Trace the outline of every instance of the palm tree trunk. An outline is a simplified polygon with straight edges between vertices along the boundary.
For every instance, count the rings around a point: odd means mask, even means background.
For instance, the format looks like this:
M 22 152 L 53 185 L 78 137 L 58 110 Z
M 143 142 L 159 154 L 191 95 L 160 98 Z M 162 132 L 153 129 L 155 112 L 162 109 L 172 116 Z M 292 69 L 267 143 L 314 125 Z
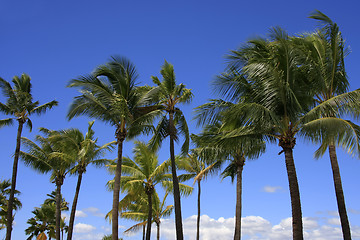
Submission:
M 118 240 L 118 219 L 119 211 L 118 213 L 119 207 L 119 198 L 120 186 L 121 174 L 122 158 L 122 154 L 123 142 L 125 138 L 125 136 L 119 136 L 118 139 L 118 159 L 116 168 L 114 185 L 113 194 L 112 218 L 112 240 Z
M 236 194 L 236 206 L 235 223 L 235 227 L 234 240 L 240 240 L 241 238 L 241 225 L 242 205 L 242 173 L 244 164 L 244 160 L 242 157 L 238 162 L 237 175 Z
M 73 227 L 74 223 L 75 215 L 77 204 L 80 188 L 82 180 L 82 176 L 83 172 L 81 171 L 80 170 L 78 177 L 78 178 L 75 195 L 74 198 L 71 211 L 68 230 L 67 240 L 71 240 L 72 239 Z
M 146 225 L 147 224 L 143 225 L 143 240 L 145 240 L 146 232 Z
M 157 240 L 160 240 L 160 223 L 156 222 L 157 228 Z
M 60 230 L 61 212 L 61 203 L 62 199 L 61 192 L 62 180 L 57 178 L 56 181 L 56 188 L 57 186 L 56 193 L 56 221 L 55 236 L 56 240 L 60 240 Z
M 178 240 L 183 240 L 183 229 L 182 224 L 181 207 L 180 198 L 179 183 L 176 171 L 175 159 L 174 146 L 175 128 L 173 120 L 173 115 L 171 112 L 169 115 L 169 125 L 170 145 L 170 149 L 171 167 L 173 183 L 174 199 L 175 216 L 176 238 Z
M 351 234 L 349 222 L 348 220 L 346 207 L 345 202 L 344 194 L 343 192 L 341 179 L 340 172 L 337 159 L 336 149 L 334 145 L 329 145 L 329 153 L 332 170 L 334 183 L 335 190 L 339 214 L 340 218 L 343 235 L 343 239 L 346 240 L 351 240 Z
M 285 159 L 289 184 L 290 193 L 292 210 L 292 217 L 293 235 L 293 239 L 296 240 L 303 240 L 303 231 L 302 216 L 300 196 L 298 183 L 296 171 L 294 163 L 293 154 L 293 149 L 290 147 L 283 147 L 283 148 L 285 155 Z
M 198 182 L 198 194 L 197 205 L 198 209 L 196 210 L 198 210 L 197 223 L 197 231 L 196 240 L 199 240 L 200 238 L 200 203 L 201 187 L 201 180 L 196 181 Z
M 146 236 L 146 240 L 150 240 L 151 234 L 151 227 L 152 223 L 151 225 L 152 219 L 152 194 L 150 189 L 147 193 L 148 197 L 148 204 L 149 208 L 148 213 L 147 225 Z
M 12 179 L 11 186 L 10 194 L 7 208 L 7 219 L 6 226 L 7 230 L 6 235 L 6 240 L 11 240 L 12 227 L 13 221 L 13 213 L 12 215 L 13 209 L 13 205 L 15 192 L 16 184 L 17 172 L 19 155 L 20 151 L 21 140 L 21 136 L 24 122 L 21 118 L 17 121 L 19 122 L 18 129 L 17 133 L 16 146 L 13 165 Z

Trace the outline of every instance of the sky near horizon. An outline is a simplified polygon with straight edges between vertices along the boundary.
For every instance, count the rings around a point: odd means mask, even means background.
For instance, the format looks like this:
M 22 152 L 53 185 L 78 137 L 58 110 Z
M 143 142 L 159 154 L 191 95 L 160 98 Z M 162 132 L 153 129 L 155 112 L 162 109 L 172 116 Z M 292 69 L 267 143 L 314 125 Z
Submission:
M 197 133 L 201 130 L 192 119 L 194 108 L 217 96 L 211 86 L 211 80 L 225 68 L 224 56 L 252 37 L 266 36 L 270 27 L 280 26 L 292 34 L 314 31 L 318 25 L 316 21 L 306 17 L 317 8 L 338 24 L 351 51 L 345 61 L 351 91 L 360 87 L 360 33 L 358 29 L 360 4 L 355 0 L 333 1 L 237 1 L 233 0 L 219 1 L 138 1 L 22 1 L 0 1 L 0 77 L 10 82 L 13 76 L 25 73 L 31 75 L 34 99 L 43 103 L 56 99 L 60 105 L 40 117 L 32 116 L 33 132 L 24 129 L 23 136 L 33 140 L 40 126 L 56 130 L 75 127 L 85 132 L 90 118 L 80 117 L 67 121 L 66 116 L 71 100 L 79 94 L 76 89 L 65 88 L 70 80 L 90 72 L 99 65 L 105 63 L 113 55 L 126 56 L 135 64 L 140 76 L 140 84 L 153 85 L 149 76 L 154 75 L 161 77 L 159 71 L 165 59 L 174 65 L 177 81 L 193 91 L 194 98 L 191 104 L 182 106 L 192 133 Z M 291 207 L 283 153 L 279 156 L 280 148 L 275 144 L 268 144 L 266 153 L 256 160 L 246 162 L 243 174 L 243 239 L 265 239 L 286 240 L 291 236 Z M 294 153 L 300 189 L 306 239 L 341 239 L 341 234 L 329 160 L 327 155 L 316 161 L 312 156 L 317 147 L 298 138 Z M 105 187 L 106 182 L 112 178 L 105 170 L 90 167 L 84 176 L 78 203 L 74 240 L 100 240 L 104 234 L 109 234 L 111 226 L 103 217 L 111 209 L 112 195 Z M 228 179 L 222 180 L 216 174 L 202 183 L 202 240 L 232 239 L 235 209 L 235 185 Z M 22 193 L 19 197 L 23 204 L 22 210 L 16 212 L 13 239 L 17 240 L 26 239 L 24 231 L 28 226 L 25 222 L 32 216 L 31 211 L 42 203 L 46 197 L 56 187 L 49 180 L 49 175 L 41 175 L 20 162 L 18 174 L 17 189 Z M 339 149 L 338 156 L 348 214 L 354 239 L 360 239 L 360 209 L 359 176 L 360 161 Z M 0 179 L 10 179 L 15 148 L 16 126 L 0 128 L 0 144 L 1 158 Z M 196 228 L 196 188 L 192 196 L 181 199 L 185 239 L 194 239 Z M 114 129 L 96 119 L 93 129 L 101 144 L 114 141 Z M 63 196 L 71 204 L 75 190 L 76 177 L 68 175 L 63 186 Z M 175 239 L 173 216 L 162 221 L 161 239 Z M 169 158 L 168 142 L 165 141 L 159 153 L 160 162 Z M 123 155 L 132 157 L 132 142 L 125 142 Z M 120 218 L 121 231 L 135 223 Z M 139 235 L 126 235 L 120 234 L 125 239 L 140 239 Z M 0 230 L 0 240 L 5 236 L 5 230 Z M 114 160 L 115 152 L 106 156 Z M 172 200 L 169 196 L 167 203 L 172 205 Z M 0 101 L 4 102 L 4 97 L 0 95 Z

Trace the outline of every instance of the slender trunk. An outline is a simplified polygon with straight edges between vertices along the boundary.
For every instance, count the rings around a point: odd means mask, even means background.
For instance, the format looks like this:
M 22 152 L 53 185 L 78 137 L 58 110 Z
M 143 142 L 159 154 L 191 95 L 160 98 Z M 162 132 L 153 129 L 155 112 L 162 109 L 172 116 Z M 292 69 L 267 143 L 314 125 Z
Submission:
M 146 230 L 146 225 L 147 224 L 143 225 L 143 240 L 145 240 Z
M 175 159 L 174 146 L 174 141 L 175 129 L 173 119 L 173 115 L 171 112 L 169 115 L 170 146 L 171 167 L 173 183 L 174 199 L 175 216 L 176 238 L 178 240 L 183 240 L 183 229 L 182 224 L 181 207 L 180 198 L 179 183 L 176 171 Z
M 114 185 L 113 194 L 112 218 L 112 240 L 118 240 L 118 219 L 119 211 L 118 213 L 119 207 L 119 196 L 120 188 L 121 172 L 122 158 L 122 154 L 123 142 L 125 138 L 125 136 L 123 137 L 119 137 L 118 140 L 118 159 L 116 168 Z
M 200 203 L 201 187 L 201 180 L 196 181 L 198 182 L 198 194 L 197 205 L 198 209 L 196 210 L 198 210 L 197 223 L 197 231 L 196 240 L 199 240 L 200 238 Z
M 283 147 L 283 149 L 285 153 L 285 159 L 286 165 L 289 184 L 290 193 L 292 210 L 292 217 L 293 235 L 293 239 L 296 240 L 303 240 L 303 232 L 302 215 L 300 197 L 299 189 L 296 171 L 294 163 L 293 154 L 293 149 L 289 147 Z
M 339 214 L 340 218 L 343 235 L 343 239 L 346 240 L 351 240 L 351 234 L 349 222 L 348 220 L 346 208 L 344 194 L 343 192 L 341 179 L 340 172 L 337 159 L 336 149 L 334 145 L 329 145 L 329 153 L 332 170 L 334 183 L 335 190 Z
M 56 188 L 57 186 L 56 193 L 56 223 L 55 236 L 56 240 L 60 240 L 60 231 L 61 213 L 61 206 L 62 198 L 61 193 L 62 179 L 56 179 Z
M 160 223 L 156 222 L 157 228 L 157 240 L 160 240 Z
M 14 194 L 15 196 L 16 180 L 17 174 L 18 162 L 20 150 L 21 140 L 21 136 L 24 122 L 21 118 L 17 121 L 19 122 L 18 129 L 17 133 L 16 146 L 13 165 L 12 179 L 11 186 L 10 194 L 8 203 L 6 228 L 7 228 L 6 236 L 6 240 L 10 240 L 11 238 L 13 219 L 13 213 L 12 215 L 13 210 Z
M 71 211 L 68 230 L 67 240 L 71 240 L 72 238 L 73 228 L 75 217 L 75 215 L 77 204 L 80 188 L 82 180 L 82 175 L 83 173 L 84 172 L 80 171 L 78 177 L 78 178 L 75 195 L 74 198 Z
M 148 213 L 147 225 L 146 236 L 146 240 L 150 240 L 151 234 L 152 212 L 152 195 L 153 187 L 152 190 L 150 188 L 148 192 L 147 190 L 148 200 L 148 208 L 149 206 Z
M 241 226 L 242 206 L 242 174 L 244 163 L 244 159 L 245 158 L 241 157 L 238 162 L 237 173 L 236 195 L 236 204 L 235 223 L 235 227 L 234 240 L 240 240 L 241 238 Z

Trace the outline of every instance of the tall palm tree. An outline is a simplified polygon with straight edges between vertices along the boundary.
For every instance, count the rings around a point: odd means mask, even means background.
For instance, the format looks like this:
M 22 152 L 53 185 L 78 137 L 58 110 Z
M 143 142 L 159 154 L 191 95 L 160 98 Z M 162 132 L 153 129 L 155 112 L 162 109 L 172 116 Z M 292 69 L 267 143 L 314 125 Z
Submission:
M 153 201 L 156 185 L 161 184 L 166 189 L 168 190 L 171 177 L 171 175 L 167 173 L 169 166 L 169 161 L 166 161 L 159 165 L 156 151 L 150 150 L 145 143 L 137 141 L 136 140 L 134 150 L 134 161 L 128 158 L 124 158 L 123 161 L 122 171 L 125 176 L 122 177 L 121 184 L 123 191 L 127 190 L 133 192 L 145 192 L 147 199 L 147 206 L 153 206 Z M 150 240 L 152 220 L 153 216 L 153 207 L 147 207 L 148 211 L 147 215 L 147 219 L 146 240 Z M 185 185 L 181 185 L 180 190 L 187 195 L 191 193 L 192 188 Z
M 95 133 L 92 128 L 94 121 L 88 123 L 89 124 L 87 132 L 85 135 L 78 129 L 73 128 L 59 131 L 51 131 L 50 137 L 51 141 L 60 142 L 65 145 L 69 152 L 71 151 L 76 164 L 73 168 L 70 173 L 78 175 L 78 179 L 70 216 L 69 223 L 67 239 L 70 240 L 72 239 L 73 228 L 75 217 L 76 208 L 82 181 L 82 175 L 86 172 L 87 166 L 91 164 L 97 166 L 103 166 L 109 161 L 106 159 L 101 159 L 101 158 L 107 150 L 112 150 L 112 146 L 115 142 L 108 143 L 101 146 L 97 146 L 97 139 L 93 138 Z
M 198 148 L 196 149 L 192 149 L 190 154 L 186 157 L 179 157 L 177 161 L 178 168 L 187 172 L 180 175 L 179 178 L 180 181 L 184 181 L 194 179 L 194 184 L 197 183 L 198 190 L 197 203 L 197 225 L 196 240 L 200 240 L 200 224 L 201 202 L 201 181 L 204 179 L 215 170 L 219 169 L 221 165 L 221 161 L 213 161 L 214 159 L 212 155 L 211 160 L 200 156 L 205 156 L 200 152 L 206 151 L 205 147 L 200 147 L 200 144 L 196 144 Z M 192 140 L 196 139 L 196 135 L 191 135 Z
M 7 115 L 11 115 L 12 117 L 6 119 L 0 120 L 0 127 L 7 125 L 12 125 L 16 119 L 18 123 L 16 146 L 14 157 L 11 188 L 9 200 L 9 206 L 7 214 L 7 226 L 6 240 L 10 240 L 11 236 L 13 219 L 13 213 L 12 215 L 15 190 L 19 155 L 21 141 L 20 141 L 24 124 L 26 123 L 30 130 L 32 129 L 32 123 L 29 117 L 33 114 L 37 114 L 39 115 L 59 104 L 55 100 L 42 105 L 41 106 L 37 100 L 34 103 L 31 91 L 32 86 L 30 82 L 31 78 L 26 74 L 22 74 L 20 77 L 16 76 L 12 79 L 14 86 L 13 88 L 10 83 L 0 77 L 0 87 L 5 97 L 7 98 L 6 103 L 0 103 L 0 111 Z
M 304 49 L 308 61 L 306 65 L 308 74 L 317 84 L 317 90 L 315 96 L 315 100 L 318 106 L 314 110 L 322 108 L 320 115 L 323 119 L 329 120 L 336 128 L 341 129 L 346 128 L 347 133 L 356 137 L 358 127 L 350 121 L 341 118 L 344 112 L 347 114 L 358 114 L 359 108 L 359 89 L 351 92 L 347 92 L 349 85 L 345 70 L 344 57 L 346 53 L 344 40 L 337 24 L 320 11 L 315 11 L 309 17 L 320 21 L 324 26 L 315 33 L 303 36 L 305 40 Z M 337 202 L 344 239 L 351 239 L 351 235 L 350 226 L 347 215 L 344 195 L 342 187 L 340 172 L 337 160 L 336 149 L 336 144 L 340 145 L 350 152 L 358 151 L 359 141 L 349 145 L 349 138 L 343 137 L 339 137 L 338 133 L 329 134 L 318 141 L 322 144 L 314 156 L 319 157 L 328 149 L 329 153 Z
M 300 194 L 293 155 L 293 149 L 296 144 L 296 134 L 300 132 L 307 123 L 318 120 L 307 115 L 313 115 L 310 110 L 314 104 L 313 97 L 315 88 L 302 69 L 304 63 L 300 61 L 304 59 L 292 38 L 283 30 L 279 28 L 272 28 L 269 40 L 261 38 L 250 40 L 239 49 L 235 51 L 229 56 L 229 66 L 226 72 L 219 77 L 216 84 L 220 93 L 236 103 L 224 112 L 224 126 L 238 126 L 225 135 L 227 139 L 254 134 L 261 134 L 269 140 L 276 139 L 282 150 L 279 154 L 284 153 L 291 199 L 293 228 L 293 239 L 303 239 L 302 210 L 301 212 Z M 217 111 L 208 111 L 207 115 L 200 116 L 200 121 L 210 118 Z M 226 105 L 219 101 L 215 101 L 204 108 L 205 109 L 212 105 L 217 106 L 221 109 Z
M 151 129 L 146 123 L 152 118 L 150 113 L 154 108 L 145 106 L 142 101 L 144 93 L 147 89 L 137 86 L 137 82 L 138 75 L 135 67 L 128 59 L 120 57 L 112 57 L 111 61 L 104 65 L 99 66 L 92 75 L 85 76 L 72 80 L 68 86 L 80 88 L 81 95 L 74 98 L 68 113 L 68 118 L 71 119 L 76 116 L 84 115 L 101 120 L 115 127 L 115 136 L 117 141 L 118 151 L 118 156 L 113 195 L 112 235 L 113 240 L 118 240 L 118 209 L 120 186 L 122 158 L 123 144 L 124 141 L 138 135 Z
M 173 181 L 174 197 L 175 215 L 176 235 L 178 240 L 183 240 L 183 233 L 180 198 L 179 182 L 176 171 L 175 157 L 174 142 L 178 140 L 180 134 L 184 135 L 184 142 L 181 149 L 184 155 L 188 152 L 189 144 L 190 140 L 188 128 L 184 115 L 178 105 L 182 103 L 189 103 L 193 96 L 190 89 L 186 89 L 184 84 L 177 85 L 173 65 L 172 65 L 166 61 L 165 62 L 160 71 L 163 78 L 161 82 L 158 77 L 152 75 L 152 80 L 157 86 L 148 92 L 147 99 L 156 105 L 162 112 L 160 120 L 156 128 L 154 136 L 150 141 L 150 146 L 156 149 L 159 147 L 164 139 L 169 136 L 170 140 L 170 153 L 172 177 Z
M 11 189 L 10 190 L 11 184 L 10 180 L 2 180 L 4 181 L 0 181 L 0 230 L 5 228 L 6 226 L 7 221 L 8 201 L 9 196 Z M 17 197 L 14 197 L 14 200 L 13 205 L 14 211 L 18 210 L 22 207 L 22 203 L 20 201 Z M 15 190 L 15 195 L 19 195 L 21 193 L 17 190 Z
M 24 137 L 22 139 L 23 143 L 28 150 L 27 152 L 21 151 L 20 155 L 23 160 L 25 164 L 42 173 L 46 173 L 51 172 L 50 180 L 56 185 L 56 228 L 55 230 L 56 240 L 60 240 L 61 211 L 61 188 L 63 184 L 65 177 L 70 171 L 74 164 L 74 160 L 72 156 L 71 151 L 69 152 L 66 145 L 56 141 L 51 141 L 50 135 L 52 131 L 45 129 L 41 129 L 41 132 L 46 136 L 37 135 L 36 140 L 41 144 L 39 145 Z

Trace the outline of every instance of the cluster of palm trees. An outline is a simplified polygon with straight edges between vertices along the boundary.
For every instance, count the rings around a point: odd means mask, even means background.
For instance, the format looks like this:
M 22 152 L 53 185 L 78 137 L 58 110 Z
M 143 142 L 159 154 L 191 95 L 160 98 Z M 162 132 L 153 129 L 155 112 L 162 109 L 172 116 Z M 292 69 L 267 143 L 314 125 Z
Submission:
M 359 154 L 360 127 L 343 117 L 358 117 L 360 112 L 360 90 L 347 92 L 349 85 L 344 67 L 345 46 L 339 27 L 321 12 L 316 11 L 309 17 L 319 20 L 324 26 L 313 33 L 290 37 L 282 28 L 272 28 L 268 39 L 258 38 L 250 40 L 229 54 L 227 69 L 216 78 L 214 85 L 223 99 L 214 99 L 196 108 L 196 119 L 203 128 L 201 133 L 190 137 L 187 122 L 178 105 L 192 101 L 192 92 L 183 84 L 177 84 L 173 65 L 165 61 L 160 71 L 162 79 L 152 75 L 153 86 L 138 86 L 138 76 L 135 66 L 126 58 L 115 56 L 107 63 L 98 67 L 90 74 L 71 80 L 68 86 L 79 89 L 79 95 L 74 98 L 67 115 L 68 119 L 84 115 L 111 125 L 114 129 L 115 141 L 99 146 L 92 130 L 94 122 L 90 122 L 86 135 L 77 129 L 53 130 L 42 128 L 34 141 L 20 136 L 25 122 L 31 128 L 30 116 L 35 113 L 40 114 L 58 104 L 54 101 L 41 105 L 32 99 L 30 77 L 26 74 L 13 78 L 14 87 L 8 82 L 0 78 L 0 87 L 7 98 L 7 103 L 0 103 L 0 111 L 13 117 L 0 121 L 0 126 L 10 125 L 14 120 L 18 120 L 18 131 L 11 187 L 6 207 L 6 239 L 11 240 L 13 209 L 19 206 L 15 202 L 17 166 L 19 157 L 29 166 L 42 173 L 51 173 L 51 181 L 56 184 L 55 205 L 50 208 L 44 204 L 33 212 L 38 219 L 31 220 L 31 224 L 41 220 L 41 211 L 54 211 L 55 227 L 34 233 L 29 230 L 29 234 L 43 234 L 47 230 L 50 236 L 60 240 L 61 226 L 61 188 L 67 175 L 74 174 L 79 177 L 71 210 L 67 239 L 72 239 L 76 207 L 83 175 L 88 165 L 105 166 L 114 174 L 115 178 L 107 183 L 113 194 L 112 209 L 107 215 L 112 224 L 112 240 L 118 240 L 119 216 L 140 222 L 126 231 L 143 229 L 143 239 L 150 239 L 152 222 L 156 224 L 158 240 L 161 218 L 169 215 L 174 208 L 175 215 L 176 239 L 184 240 L 181 211 L 181 194 L 188 195 L 193 189 L 181 182 L 193 179 L 198 188 L 198 211 L 196 240 L 200 239 L 200 203 L 201 181 L 228 163 L 221 175 L 236 180 L 236 202 L 234 239 L 241 239 L 241 220 L 242 172 L 246 160 L 258 158 L 265 150 L 267 142 L 277 142 L 284 154 L 291 198 L 293 229 L 293 239 L 303 239 L 303 232 L 300 194 L 293 155 L 293 150 L 296 144 L 296 137 L 300 136 L 320 145 L 314 156 L 321 157 L 328 149 L 333 172 L 336 196 L 344 239 L 352 239 L 348 220 L 335 148 L 339 145 L 354 154 Z M 152 136 L 148 143 L 137 141 L 134 148 L 134 159 L 123 157 L 123 143 L 143 134 Z M 159 164 L 157 151 L 169 136 L 170 159 Z M 103 158 L 104 153 L 117 147 L 117 159 L 113 161 Z M 161 201 L 156 189 L 157 184 L 165 188 L 165 196 Z M 174 144 L 181 139 L 181 155 L 176 156 Z M 169 193 L 173 194 L 174 204 L 166 206 L 165 201 Z M 27 151 L 20 151 L 21 142 Z M 185 170 L 184 174 L 178 175 L 177 170 Z M 120 191 L 127 194 L 120 200 Z M 189 151 L 190 141 L 195 147 Z

